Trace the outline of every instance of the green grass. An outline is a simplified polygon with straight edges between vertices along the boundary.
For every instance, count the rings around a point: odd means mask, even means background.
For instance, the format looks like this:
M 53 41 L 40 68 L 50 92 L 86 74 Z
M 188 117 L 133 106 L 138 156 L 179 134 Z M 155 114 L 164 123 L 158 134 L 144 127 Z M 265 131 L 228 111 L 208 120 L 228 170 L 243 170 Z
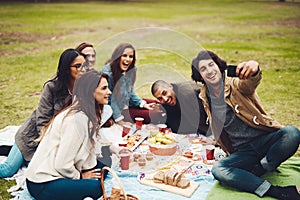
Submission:
M 97 68 L 99 70 L 119 41 L 128 41 L 138 46 L 137 53 L 138 78 L 136 85 L 137 92 L 142 96 L 151 97 L 149 87 L 154 80 L 160 78 L 172 81 L 178 81 L 190 78 L 190 64 L 191 60 L 201 48 L 209 49 L 215 51 L 229 63 L 236 63 L 246 60 L 255 59 L 259 62 L 263 70 L 263 80 L 258 91 L 264 106 L 269 113 L 284 125 L 291 124 L 300 127 L 300 27 L 300 1 L 288 1 L 282 4 L 277 1 L 220 0 L 216 1 L 212 0 L 203 1 L 195 0 L 146 0 L 138 1 L 113 2 L 109 1 L 78 3 L 24 4 L 2 3 L 0 7 L 0 72 L 0 128 L 10 125 L 20 125 L 37 106 L 43 83 L 55 73 L 59 56 L 64 49 L 75 46 L 84 41 L 92 43 L 96 46 L 97 54 Z M 9 199 L 5 191 L 9 182 L 0 179 L 0 199 Z M 146 32 L 150 29 L 138 30 L 146 27 L 168 28 L 169 32 Z

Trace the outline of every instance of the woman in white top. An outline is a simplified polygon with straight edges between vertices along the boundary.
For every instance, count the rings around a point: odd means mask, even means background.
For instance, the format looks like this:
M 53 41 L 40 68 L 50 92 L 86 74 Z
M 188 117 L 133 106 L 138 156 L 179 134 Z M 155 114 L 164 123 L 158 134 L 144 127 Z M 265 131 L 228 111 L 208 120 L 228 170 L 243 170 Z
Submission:
M 100 184 L 101 170 L 101 166 L 97 166 L 97 160 L 95 150 L 96 137 L 103 122 L 100 117 L 103 116 L 104 107 L 108 106 L 108 99 L 111 93 L 108 87 L 107 76 L 108 75 L 94 71 L 90 71 L 82 76 L 75 83 L 73 104 L 61 112 L 45 127 L 45 133 L 32 159 L 26 172 L 26 177 L 27 187 L 30 193 L 35 199 L 40 200 L 78 199 L 82 200 L 86 197 L 90 197 L 96 199 L 102 196 L 102 192 Z

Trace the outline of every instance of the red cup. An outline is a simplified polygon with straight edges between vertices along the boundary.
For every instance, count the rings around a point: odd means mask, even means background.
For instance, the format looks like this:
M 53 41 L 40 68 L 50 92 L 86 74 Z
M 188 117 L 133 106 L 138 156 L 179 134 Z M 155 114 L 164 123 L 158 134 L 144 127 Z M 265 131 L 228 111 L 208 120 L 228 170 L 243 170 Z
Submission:
M 127 142 L 123 141 L 124 142 L 119 142 L 119 146 L 122 147 L 126 147 L 127 146 Z
M 167 127 L 167 125 L 165 124 L 159 124 L 157 125 L 158 127 L 160 132 L 166 133 Z
M 130 159 L 130 155 L 131 153 L 129 149 L 122 149 L 119 153 L 120 159 L 121 157 L 120 161 L 120 165 L 122 170 L 128 170 L 129 168 Z
M 144 119 L 145 118 L 140 117 L 136 117 L 135 119 L 136 123 L 136 126 L 137 130 L 141 130 L 142 128 L 143 123 Z
M 207 145 L 206 148 L 206 156 L 207 160 L 213 160 L 214 158 L 214 152 L 215 146 L 213 145 Z
M 124 137 L 130 132 L 131 128 L 131 127 L 127 125 L 123 125 L 122 136 L 123 137 Z

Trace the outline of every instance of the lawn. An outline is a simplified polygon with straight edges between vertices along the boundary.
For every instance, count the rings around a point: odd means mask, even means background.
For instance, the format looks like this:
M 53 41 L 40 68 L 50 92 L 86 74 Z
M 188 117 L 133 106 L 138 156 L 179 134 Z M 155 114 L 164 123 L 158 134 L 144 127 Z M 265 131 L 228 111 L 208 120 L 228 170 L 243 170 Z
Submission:
M 97 70 L 101 67 L 111 54 L 114 47 L 120 42 L 132 42 L 137 49 L 137 57 L 138 77 L 135 88 L 140 96 L 150 97 L 150 84 L 158 78 L 173 81 L 190 80 L 190 67 L 191 59 L 203 48 L 215 51 L 229 63 L 235 64 L 242 61 L 254 59 L 258 61 L 263 71 L 263 81 L 257 90 L 266 111 L 284 125 L 292 124 L 300 128 L 300 1 L 287 1 L 283 3 L 278 1 L 214 0 L 201 1 L 197 0 L 139 0 L 131 1 L 100 1 L 96 2 L 35 4 L 23 3 L 2 3 L 0 7 L 0 68 L 2 72 L 0 76 L 0 128 L 10 125 L 20 125 L 36 107 L 39 100 L 39 95 L 44 82 L 53 76 L 56 70 L 59 56 L 65 48 L 73 48 L 83 41 L 89 42 L 95 45 L 97 53 Z M 6 192 L 7 181 L 0 180 L 0 199 L 10 199 Z

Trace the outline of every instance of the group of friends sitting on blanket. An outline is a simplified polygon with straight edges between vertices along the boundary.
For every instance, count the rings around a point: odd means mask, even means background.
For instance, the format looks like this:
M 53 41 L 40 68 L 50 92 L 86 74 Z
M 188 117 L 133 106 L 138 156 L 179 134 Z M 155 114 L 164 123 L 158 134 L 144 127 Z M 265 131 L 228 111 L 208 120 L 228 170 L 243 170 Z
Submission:
M 256 194 L 260 197 L 268 196 L 284 200 L 300 200 L 299 187 L 293 185 L 284 187 L 272 185 L 269 181 L 261 178 L 264 173 L 274 171 L 283 162 L 295 154 L 299 146 L 300 140 L 300 131 L 294 126 L 284 126 L 268 116 L 262 107 L 256 92 L 258 86 L 262 78 L 262 69 L 258 62 L 252 60 L 239 63 L 231 76 L 226 75 L 228 67 L 226 61 L 210 50 L 201 50 L 191 62 L 191 75 L 192 81 L 179 83 L 169 83 L 163 80 L 158 80 L 153 83 L 151 89 L 152 94 L 156 99 L 143 99 L 134 92 L 134 85 L 136 78 L 136 54 L 135 49 L 131 44 L 122 43 L 117 46 L 108 60 L 99 72 L 94 67 L 96 59 L 96 52 L 92 44 L 83 43 L 74 49 L 66 49 L 60 56 L 55 76 L 44 84 L 38 106 L 15 134 L 15 143 L 11 148 L 5 162 L 0 165 L 0 178 L 12 177 L 24 163 L 27 167 L 25 174 L 27 187 L 31 195 L 36 199 L 83 199 L 87 197 L 98 199 L 103 195 L 100 184 L 101 168 L 109 164 L 103 161 L 109 159 L 112 153 L 118 153 L 118 149 L 112 146 L 96 155 L 96 144 L 99 139 L 99 130 L 103 127 L 109 127 L 115 123 L 121 125 L 133 125 L 133 119 L 137 116 L 141 116 L 145 119 L 144 123 L 150 123 L 155 124 L 163 122 L 174 132 L 180 134 L 194 133 L 213 136 L 214 140 L 208 141 L 221 147 L 227 156 L 214 164 L 212 171 L 213 176 L 219 181 L 238 190 Z

